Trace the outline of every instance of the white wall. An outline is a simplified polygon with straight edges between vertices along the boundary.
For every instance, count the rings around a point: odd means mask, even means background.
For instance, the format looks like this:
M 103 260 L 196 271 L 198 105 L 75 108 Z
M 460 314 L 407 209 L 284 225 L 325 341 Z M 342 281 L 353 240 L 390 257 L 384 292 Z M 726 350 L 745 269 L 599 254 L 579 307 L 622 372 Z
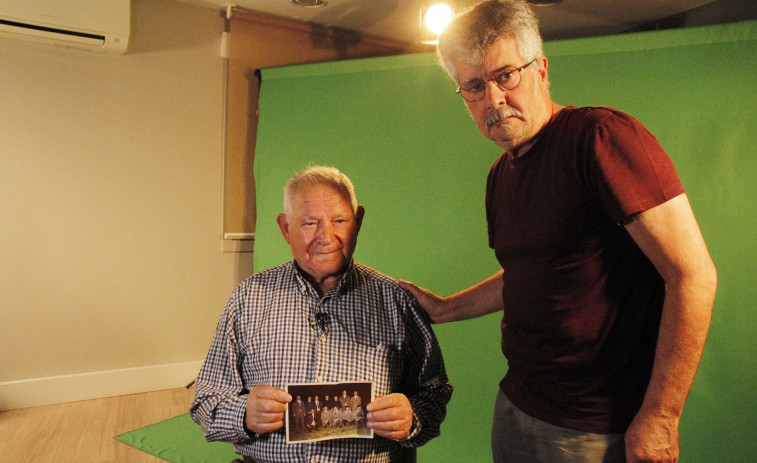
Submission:
M 132 33 L 129 51 L 122 57 L 0 39 L 0 410 L 186 385 L 192 380 L 206 352 L 220 312 L 233 286 L 250 271 L 252 255 L 221 253 L 221 201 L 223 121 L 223 61 L 220 55 L 221 15 L 217 9 L 164 0 L 134 0 L 132 11 Z

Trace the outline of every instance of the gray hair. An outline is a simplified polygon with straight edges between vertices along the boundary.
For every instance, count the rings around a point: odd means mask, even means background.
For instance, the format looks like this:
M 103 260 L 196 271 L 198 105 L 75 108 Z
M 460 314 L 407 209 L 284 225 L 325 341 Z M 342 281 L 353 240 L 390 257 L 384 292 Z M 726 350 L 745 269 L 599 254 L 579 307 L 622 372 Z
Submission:
M 312 165 L 300 171 L 287 182 L 284 188 L 284 213 L 291 216 L 291 206 L 292 197 L 303 187 L 317 185 L 328 185 L 334 188 L 351 204 L 353 213 L 356 213 L 358 207 L 353 185 L 349 178 L 335 167 Z
M 440 63 L 454 81 L 458 83 L 457 72 L 452 62 L 453 57 L 457 57 L 475 65 L 481 64 L 488 48 L 501 38 L 514 37 L 517 43 L 519 55 L 528 62 L 543 57 L 542 40 L 539 30 L 538 20 L 529 4 L 524 0 L 485 0 L 459 13 L 451 23 L 440 33 L 437 49 L 437 53 Z

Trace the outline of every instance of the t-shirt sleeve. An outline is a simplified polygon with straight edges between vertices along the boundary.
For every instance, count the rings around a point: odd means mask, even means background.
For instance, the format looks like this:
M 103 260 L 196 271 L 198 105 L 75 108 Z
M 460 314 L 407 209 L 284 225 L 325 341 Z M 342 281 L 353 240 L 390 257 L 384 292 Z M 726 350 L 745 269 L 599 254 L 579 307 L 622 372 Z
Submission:
M 628 115 L 615 111 L 609 111 L 598 122 L 589 140 L 589 148 L 593 154 L 591 166 L 593 183 L 598 198 L 608 215 L 617 222 L 624 223 L 634 214 L 653 208 L 683 193 L 684 189 L 673 163 L 658 141 L 639 121 Z

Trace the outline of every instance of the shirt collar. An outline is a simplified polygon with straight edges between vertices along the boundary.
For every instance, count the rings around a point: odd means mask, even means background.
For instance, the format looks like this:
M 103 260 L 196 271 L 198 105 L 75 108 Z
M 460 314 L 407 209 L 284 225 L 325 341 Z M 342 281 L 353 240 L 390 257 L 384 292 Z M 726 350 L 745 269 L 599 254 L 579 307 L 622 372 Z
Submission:
M 342 294 L 348 290 L 352 281 L 354 281 L 355 275 L 354 276 L 355 270 L 354 259 L 350 258 L 345 271 L 339 281 L 324 297 L 334 297 Z M 305 277 L 304 272 L 293 258 L 292 263 L 295 270 L 295 280 L 299 289 L 302 293 L 311 294 L 318 297 L 317 291 Z

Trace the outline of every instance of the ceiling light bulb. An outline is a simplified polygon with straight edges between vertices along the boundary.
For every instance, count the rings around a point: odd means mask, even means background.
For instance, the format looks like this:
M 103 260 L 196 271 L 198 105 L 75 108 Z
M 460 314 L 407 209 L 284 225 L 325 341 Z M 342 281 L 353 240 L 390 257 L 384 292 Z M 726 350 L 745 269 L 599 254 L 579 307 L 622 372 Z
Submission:
M 426 13 L 424 21 L 427 28 L 436 34 L 439 34 L 449 23 L 452 19 L 453 15 L 453 11 L 449 6 L 442 4 L 437 4 L 430 7 Z

